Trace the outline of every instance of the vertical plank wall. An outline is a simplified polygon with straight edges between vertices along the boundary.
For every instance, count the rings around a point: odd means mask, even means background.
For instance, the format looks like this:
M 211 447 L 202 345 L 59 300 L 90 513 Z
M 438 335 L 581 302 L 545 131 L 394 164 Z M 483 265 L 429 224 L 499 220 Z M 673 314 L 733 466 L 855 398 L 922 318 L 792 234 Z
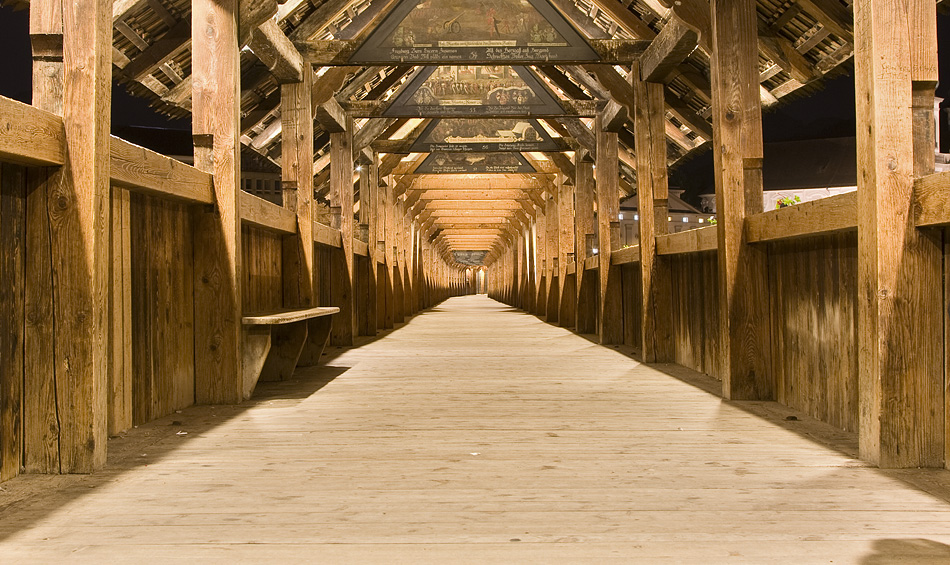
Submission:
M 624 344 L 632 346 L 638 354 L 642 354 L 642 295 L 641 268 L 639 263 L 622 265 L 621 270 L 621 276 Z
M 721 375 L 720 365 L 722 356 L 719 317 L 720 313 L 718 268 L 716 251 L 671 256 L 671 290 L 672 295 L 674 359 L 676 363 L 719 379 Z
M 246 226 L 242 228 L 242 261 L 244 274 L 243 312 L 256 312 L 273 311 L 283 306 L 282 263 L 282 236 L 257 228 Z
M 23 444 L 24 386 L 25 282 L 24 262 L 27 178 L 24 167 L 0 163 L 0 282 L 0 377 L 0 481 L 14 477 L 18 474 L 22 465 Z
M 774 374 L 778 401 L 840 428 L 850 431 L 858 431 L 857 293 L 857 233 L 813 237 L 769 244 L 769 289 L 773 343 Z
M 192 213 L 187 205 L 133 193 L 130 199 L 131 296 L 132 344 L 132 420 L 137 425 L 152 420 L 194 403 L 194 326 L 193 237 Z

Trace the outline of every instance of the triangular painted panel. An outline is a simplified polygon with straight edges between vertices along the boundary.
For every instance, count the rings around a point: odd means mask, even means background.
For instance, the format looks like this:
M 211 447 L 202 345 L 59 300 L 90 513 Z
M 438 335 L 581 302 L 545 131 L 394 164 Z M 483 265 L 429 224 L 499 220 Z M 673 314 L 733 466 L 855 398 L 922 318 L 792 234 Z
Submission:
M 403 64 L 440 62 L 451 63 L 479 60 L 485 61 L 528 60 L 551 61 L 567 60 L 580 61 L 597 61 L 599 57 L 585 40 L 547 0 L 402 0 L 349 59 L 353 63 Z
M 536 172 L 533 166 L 519 153 L 510 152 L 506 153 L 497 152 L 493 153 L 458 153 L 437 152 L 429 154 L 413 173 L 420 174 L 448 174 L 471 173 L 532 173 Z
M 384 113 L 388 117 L 421 117 L 432 116 L 473 117 L 477 116 L 494 117 L 509 115 L 557 115 L 563 113 L 563 109 L 555 97 L 526 66 L 429 66 L 421 68 L 405 85 L 395 97 Z
M 423 131 L 411 148 L 411 152 L 425 152 L 442 151 L 453 152 L 534 151 L 556 151 L 557 146 L 546 130 L 534 119 L 500 118 L 447 118 L 433 120 Z

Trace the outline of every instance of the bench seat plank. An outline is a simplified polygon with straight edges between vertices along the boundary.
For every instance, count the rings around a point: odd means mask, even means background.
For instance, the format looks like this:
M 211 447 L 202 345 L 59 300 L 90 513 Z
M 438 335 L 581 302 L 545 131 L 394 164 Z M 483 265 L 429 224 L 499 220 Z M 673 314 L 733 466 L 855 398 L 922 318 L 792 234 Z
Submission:
M 273 325 L 286 324 L 318 317 L 327 316 L 337 313 L 341 310 L 337 307 L 315 307 L 304 309 L 293 309 L 267 313 L 255 314 L 250 314 L 243 317 L 241 322 L 245 325 Z

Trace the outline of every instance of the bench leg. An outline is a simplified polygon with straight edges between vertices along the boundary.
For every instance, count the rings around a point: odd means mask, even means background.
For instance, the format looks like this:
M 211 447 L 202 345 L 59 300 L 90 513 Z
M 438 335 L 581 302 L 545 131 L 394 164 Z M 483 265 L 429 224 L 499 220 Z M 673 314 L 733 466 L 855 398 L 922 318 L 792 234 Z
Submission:
M 321 356 L 329 340 L 332 324 L 332 316 L 322 316 L 309 320 L 309 335 L 298 362 L 302 366 L 316 366 L 319 362 Z
M 307 339 L 308 333 L 307 320 L 287 324 L 272 326 L 272 344 L 261 371 L 261 381 L 281 381 L 291 378 Z
M 243 393 L 244 399 L 249 399 L 257 383 L 271 348 L 271 326 L 249 326 L 243 328 L 244 339 L 243 356 Z

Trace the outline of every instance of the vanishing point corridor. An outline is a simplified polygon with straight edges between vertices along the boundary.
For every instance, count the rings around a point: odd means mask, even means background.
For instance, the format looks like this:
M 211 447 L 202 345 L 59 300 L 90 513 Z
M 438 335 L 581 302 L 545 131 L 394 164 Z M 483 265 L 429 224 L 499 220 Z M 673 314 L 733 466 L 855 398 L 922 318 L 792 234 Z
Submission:
M 853 438 L 774 403 L 728 403 L 703 390 L 711 381 L 683 369 L 643 366 L 619 351 L 599 345 L 482 296 L 453 297 L 380 338 L 349 350 L 331 349 L 328 364 L 297 371 L 293 380 L 262 385 L 248 404 L 223 407 L 194 406 L 111 439 L 109 467 L 90 476 L 25 476 L 5 484 L 0 513 L 0 562 L 251 562 L 260 560 L 363 563 L 474 562 L 596 563 L 629 562 L 839 563 L 948 562 L 950 552 L 950 505 L 937 480 L 945 471 L 880 471 L 853 458 Z

